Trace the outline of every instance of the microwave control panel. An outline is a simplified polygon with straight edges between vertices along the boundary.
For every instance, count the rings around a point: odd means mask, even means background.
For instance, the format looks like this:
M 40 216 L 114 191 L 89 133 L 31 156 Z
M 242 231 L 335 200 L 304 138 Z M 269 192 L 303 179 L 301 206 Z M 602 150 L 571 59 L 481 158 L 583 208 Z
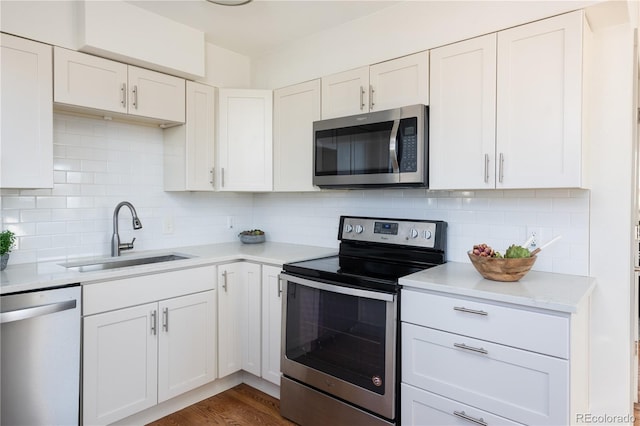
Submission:
M 410 119 L 405 119 L 401 120 L 401 124 L 399 134 L 401 151 L 400 152 L 399 164 L 400 172 L 416 172 L 417 170 L 418 147 L 417 140 L 417 121 L 414 117 Z

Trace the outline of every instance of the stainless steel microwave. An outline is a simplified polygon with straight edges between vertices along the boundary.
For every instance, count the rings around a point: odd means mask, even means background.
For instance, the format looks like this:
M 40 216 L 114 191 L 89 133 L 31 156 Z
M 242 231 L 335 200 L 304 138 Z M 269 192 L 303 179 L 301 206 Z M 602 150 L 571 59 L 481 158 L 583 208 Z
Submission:
M 428 187 L 428 105 L 414 105 L 405 107 L 351 116 L 317 121 L 313 123 L 314 140 L 313 177 L 313 184 L 322 188 L 358 188 L 395 186 L 416 187 Z

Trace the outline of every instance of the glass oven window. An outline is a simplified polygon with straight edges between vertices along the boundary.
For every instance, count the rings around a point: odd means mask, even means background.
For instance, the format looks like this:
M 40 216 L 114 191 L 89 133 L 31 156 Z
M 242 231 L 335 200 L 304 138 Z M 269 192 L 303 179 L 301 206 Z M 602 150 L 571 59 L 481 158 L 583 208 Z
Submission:
M 379 394 L 384 394 L 385 372 L 385 350 L 386 316 L 387 302 L 325 291 L 290 282 L 287 289 L 286 336 L 286 354 L 287 358 Z

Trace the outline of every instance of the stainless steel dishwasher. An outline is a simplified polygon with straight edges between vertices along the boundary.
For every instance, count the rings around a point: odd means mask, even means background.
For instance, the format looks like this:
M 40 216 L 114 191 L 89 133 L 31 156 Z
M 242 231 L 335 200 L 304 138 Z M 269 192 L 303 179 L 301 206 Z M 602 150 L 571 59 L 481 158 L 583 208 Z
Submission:
M 81 285 L 75 285 L 60 288 L 49 289 L 0 296 L 0 369 L 1 373 L 0 404 L 0 425 L 79 425 L 81 313 Z

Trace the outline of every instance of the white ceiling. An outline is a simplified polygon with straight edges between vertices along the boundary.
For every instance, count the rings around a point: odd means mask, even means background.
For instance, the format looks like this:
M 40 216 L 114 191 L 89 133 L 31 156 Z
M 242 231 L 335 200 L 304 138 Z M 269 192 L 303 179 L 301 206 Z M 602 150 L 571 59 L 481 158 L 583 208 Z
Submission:
M 254 0 L 248 4 L 240 6 L 222 6 L 202 0 L 129 0 L 130 3 L 204 32 L 206 41 L 221 47 L 252 57 L 258 57 L 276 49 L 280 45 L 376 12 L 393 5 L 398 1 L 375 0 Z

